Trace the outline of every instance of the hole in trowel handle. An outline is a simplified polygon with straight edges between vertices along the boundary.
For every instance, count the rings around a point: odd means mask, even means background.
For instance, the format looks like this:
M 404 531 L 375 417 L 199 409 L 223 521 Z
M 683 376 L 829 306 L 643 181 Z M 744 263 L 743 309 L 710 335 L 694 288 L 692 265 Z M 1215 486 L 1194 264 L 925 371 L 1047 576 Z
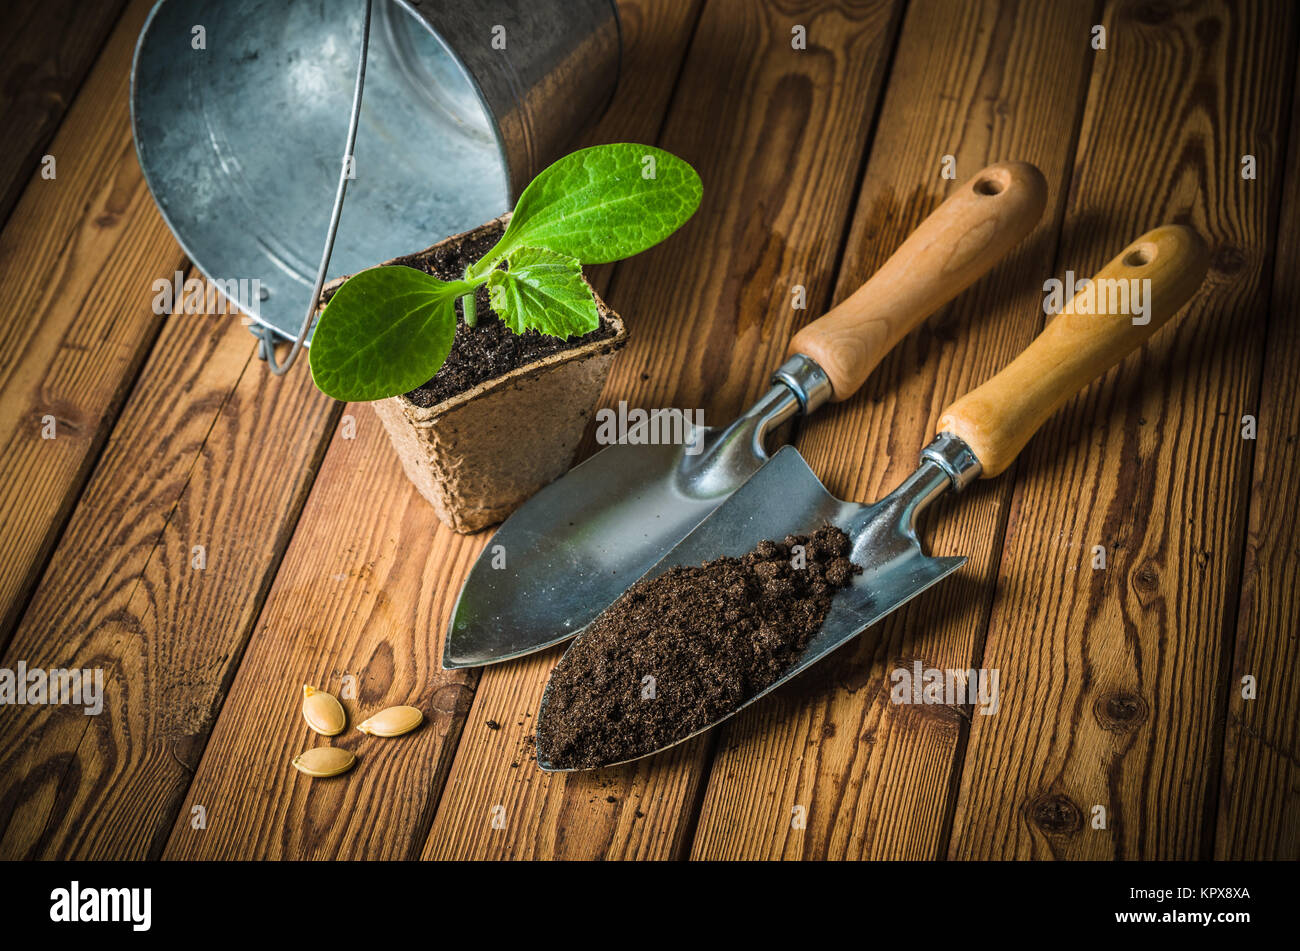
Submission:
M 1130 250 L 1125 256 L 1122 263 L 1126 266 L 1135 268 L 1145 266 L 1155 259 L 1157 251 L 1155 245 L 1151 243 L 1144 243 Z
M 991 174 L 983 177 L 974 183 L 973 188 L 977 194 L 987 196 L 994 196 L 1002 192 L 1005 188 L 1007 183 L 1003 180 L 1001 176 L 995 174 Z

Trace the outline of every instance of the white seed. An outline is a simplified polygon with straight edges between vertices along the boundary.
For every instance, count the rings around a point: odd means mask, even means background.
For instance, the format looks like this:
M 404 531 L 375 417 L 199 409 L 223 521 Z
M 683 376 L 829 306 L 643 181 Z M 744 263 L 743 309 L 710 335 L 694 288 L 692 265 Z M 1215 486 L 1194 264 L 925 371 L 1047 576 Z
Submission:
M 342 732 L 346 725 L 346 714 L 340 703 L 333 695 L 316 689 L 305 684 L 303 690 L 302 715 L 311 729 L 324 736 L 333 736 Z
M 308 750 L 293 759 L 292 765 L 302 773 L 315 777 L 329 777 L 338 775 L 351 769 L 355 762 L 356 757 L 351 751 L 337 747 L 317 747 Z
M 422 712 L 417 708 L 409 706 L 393 706 L 385 709 L 375 714 L 360 724 L 357 728 L 360 732 L 380 737 L 395 737 L 409 732 L 419 726 L 423 720 Z

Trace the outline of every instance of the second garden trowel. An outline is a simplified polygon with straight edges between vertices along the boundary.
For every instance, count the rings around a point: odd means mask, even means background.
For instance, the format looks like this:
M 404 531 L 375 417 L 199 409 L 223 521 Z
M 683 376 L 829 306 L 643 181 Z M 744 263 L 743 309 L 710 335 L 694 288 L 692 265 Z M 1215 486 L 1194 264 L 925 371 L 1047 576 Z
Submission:
M 508 518 L 477 561 L 460 594 L 446 638 L 444 668 L 484 665 L 528 654 L 571 638 L 769 461 L 764 442 L 772 431 L 794 416 L 851 396 L 886 354 L 907 333 L 994 266 L 1038 221 L 1046 202 L 1046 182 L 1035 166 L 1009 161 L 984 168 L 936 209 L 858 291 L 792 338 L 789 359 L 775 371 L 771 390 L 728 427 L 684 427 L 677 443 L 659 444 L 648 428 L 659 423 L 654 415 L 541 491 Z
M 836 595 L 821 626 L 793 665 L 777 679 L 703 728 L 666 745 L 675 745 L 721 722 L 813 664 L 962 565 L 965 557 L 930 557 L 923 553 L 917 534 L 917 516 L 941 495 L 1003 472 L 1045 420 L 1069 398 L 1140 345 L 1175 314 L 1195 294 L 1207 271 L 1208 253 L 1199 236 L 1183 226 L 1163 226 L 1145 234 L 1111 261 L 1013 362 L 986 383 L 952 403 L 938 419 L 938 436 L 922 451 L 918 469 L 887 497 L 869 506 L 840 500 L 829 493 L 793 446 L 787 446 L 656 565 L 645 577 L 654 578 L 675 566 L 695 566 L 723 556 L 741 557 L 766 539 L 809 534 L 828 522 L 841 528 L 851 539 L 850 559 L 864 570 Z M 538 736 L 547 731 L 551 714 L 549 684 L 538 713 Z M 545 759 L 539 745 L 538 763 L 545 770 L 571 768 Z M 1118 304 L 1139 298 L 1147 303 L 1141 314 Z M 618 763 L 660 750 L 642 748 L 631 750 Z M 671 681 L 658 677 L 658 695 L 674 689 Z M 569 653 L 584 647 L 581 635 Z M 652 666 L 637 673 L 657 674 Z

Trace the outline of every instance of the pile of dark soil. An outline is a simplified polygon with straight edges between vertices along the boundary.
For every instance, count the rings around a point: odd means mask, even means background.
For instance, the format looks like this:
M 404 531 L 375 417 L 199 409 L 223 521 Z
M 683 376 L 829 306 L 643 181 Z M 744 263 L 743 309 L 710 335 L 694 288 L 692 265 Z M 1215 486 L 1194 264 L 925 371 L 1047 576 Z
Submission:
M 823 623 L 836 590 L 846 587 L 860 568 L 849 561 L 849 536 L 829 525 L 808 536 L 787 536 L 782 542 L 766 541 L 741 558 L 722 558 L 697 567 L 677 567 L 654 579 L 636 584 L 599 617 L 565 655 L 552 674 L 538 727 L 539 759 L 558 768 L 589 768 L 643 755 L 678 740 L 715 721 L 773 683 L 788 670 Z M 795 545 L 804 547 L 803 567 L 795 567 Z

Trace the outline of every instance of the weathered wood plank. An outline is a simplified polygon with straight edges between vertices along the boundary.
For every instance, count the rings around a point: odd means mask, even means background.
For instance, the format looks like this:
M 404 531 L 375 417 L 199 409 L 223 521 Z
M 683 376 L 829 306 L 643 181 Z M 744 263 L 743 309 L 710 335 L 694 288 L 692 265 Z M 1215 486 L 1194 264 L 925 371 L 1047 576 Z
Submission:
M 50 146 L 59 157 L 57 179 L 32 181 L 0 236 L 0 649 L 4 646 L 88 474 L 143 359 L 162 325 L 151 309 L 150 282 L 182 266 L 183 255 L 153 205 L 135 157 L 128 115 L 129 70 L 134 42 L 151 2 L 136 0 L 122 18 Z M 42 438 L 46 417 L 53 417 L 57 439 Z
M 412 857 L 419 854 L 464 723 L 477 674 L 440 669 L 441 639 L 463 577 L 490 535 L 460 536 L 444 528 L 405 478 L 378 421 L 368 406 L 349 406 L 357 427 L 355 440 L 334 440 L 229 695 L 165 853 L 169 857 Z M 622 3 L 626 75 L 638 78 L 621 86 L 614 106 L 587 141 L 652 140 L 662 120 L 697 7 L 668 1 Z M 412 703 L 424 709 L 430 722 L 410 738 L 386 741 L 345 734 L 338 742 L 357 748 L 361 762 L 345 781 L 311 784 L 288 767 L 291 756 L 321 741 L 304 726 L 298 711 L 300 685 L 308 682 L 341 691 L 340 677 L 356 676 L 357 699 L 343 699 L 354 726 L 361 713 L 392 703 Z M 190 810 L 201 803 L 221 813 L 203 832 L 190 828 Z
M 254 339 L 236 317 L 177 316 L 168 320 L 5 655 L 4 667 L 103 668 L 103 714 L 87 717 L 80 708 L 30 705 L 9 709 L 0 720 L 0 855 L 7 857 L 144 858 L 160 853 L 308 487 L 336 411 L 305 374 L 277 380 L 254 357 Z
M 76 0 L 10 0 L 5 11 L 5 31 L 0 39 L 0 127 L 6 130 L 6 146 L 0 153 L 0 225 L 6 220 L 21 192 L 40 163 L 43 155 L 89 68 L 121 14 L 125 0 L 101 0 L 90 5 Z M 57 167 L 60 154 L 54 153 Z
M 1109 47 L 1096 58 L 1056 273 L 1089 274 L 1135 235 L 1163 221 L 1187 222 L 1209 238 L 1215 253 L 1206 287 L 1178 321 L 1050 421 L 1021 458 L 982 665 L 1001 671 L 1001 707 L 996 716 L 973 718 L 949 853 L 954 858 L 1029 857 L 1159 859 L 1209 857 L 1214 835 L 1212 807 L 1218 788 L 1227 660 L 1233 638 L 1253 443 L 1242 439 L 1239 421 L 1258 391 L 1267 301 L 1264 277 L 1278 218 L 1288 86 L 1275 81 L 1279 64 L 1292 75 L 1297 10 L 1290 4 L 1201 2 L 1174 7 L 1120 1 L 1105 11 Z M 1258 156 L 1259 180 L 1242 180 L 1241 156 Z M 1106 568 L 1093 570 L 1093 546 L 1106 548 Z
M 841 300 L 867 278 L 945 196 L 941 156 L 953 155 L 961 182 L 995 159 L 1023 159 L 1037 164 L 1050 184 L 1048 208 L 1038 228 L 990 275 L 911 335 L 879 368 L 855 399 L 824 409 L 806 423 L 797 443 L 812 468 L 840 497 L 864 501 L 882 497 L 913 470 L 942 406 L 1001 366 L 1032 338 L 1043 322 L 1038 285 L 1051 268 L 1091 59 L 1085 37 L 1096 13 L 1085 5 L 1048 2 L 950 4 L 942 0 L 917 0 L 909 5 L 835 294 Z M 955 765 L 965 733 L 963 712 L 947 707 L 909 707 L 889 702 L 890 672 L 919 660 L 924 667 L 967 668 L 978 654 L 1011 486 L 1006 480 L 977 487 L 936 514 L 922 532 L 929 551 L 970 557 L 961 572 L 723 729 L 692 848 L 695 858 L 933 858 L 941 854 Z
M 168 858 L 408 858 L 446 768 L 440 749 L 465 713 L 471 689 L 464 676 L 440 670 L 437 640 L 456 593 L 442 582 L 442 565 L 462 561 L 479 540 L 441 531 L 432 509 L 406 480 L 378 419 L 367 406 L 346 407 L 355 424 L 355 439 L 334 438 L 191 785 L 164 854 Z M 349 730 L 329 743 L 308 730 L 299 711 L 303 683 L 339 694 L 349 715 Z M 361 762 L 345 780 L 311 782 L 289 767 L 293 755 L 316 745 L 342 745 L 357 750 Z M 412 704 L 426 712 L 427 725 L 401 741 L 366 738 L 351 729 L 369 713 L 393 704 Z M 189 817 L 196 806 L 208 809 L 208 828 L 193 829 Z M 343 677 L 355 677 L 355 695 L 345 692 Z
M 1293 95 L 1285 194 L 1278 233 L 1260 398 L 1257 412 L 1258 431 L 1235 649 L 1230 668 L 1224 763 L 1218 815 L 1215 857 L 1226 859 L 1300 859 L 1300 679 L 1295 676 L 1300 667 L 1300 464 L 1300 322 L 1296 321 L 1295 302 L 1300 299 L 1300 182 L 1294 172 L 1300 165 L 1300 72 Z M 1248 701 L 1243 695 L 1243 677 L 1254 677 L 1258 693 Z
M 704 180 L 704 201 L 693 222 L 662 246 L 617 268 L 609 298 L 628 317 L 633 334 L 606 388 L 607 398 L 649 407 L 705 407 L 708 421 L 728 421 L 764 391 L 793 331 L 790 286 L 804 284 L 810 309 L 825 306 L 901 5 L 890 2 L 839 2 L 809 8 L 780 2 L 712 0 L 705 8 L 659 145 L 693 162 Z M 711 741 L 688 743 L 665 756 L 597 774 L 541 774 L 529 760 L 513 767 L 532 722 L 518 713 L 533 712 L 558 651 L 544 657 L 485 669 L 424 855 L 428 858 L 530 857 L 665 857 L 685 855 Z M 792 49 L 792 28 L 806 27 L 807 50 Z M 495 807 L 504 806 L 504 826 L 496 829 L 490 821 Z M 487 718 L 504 724 L 499 732 L 480 728 Z

